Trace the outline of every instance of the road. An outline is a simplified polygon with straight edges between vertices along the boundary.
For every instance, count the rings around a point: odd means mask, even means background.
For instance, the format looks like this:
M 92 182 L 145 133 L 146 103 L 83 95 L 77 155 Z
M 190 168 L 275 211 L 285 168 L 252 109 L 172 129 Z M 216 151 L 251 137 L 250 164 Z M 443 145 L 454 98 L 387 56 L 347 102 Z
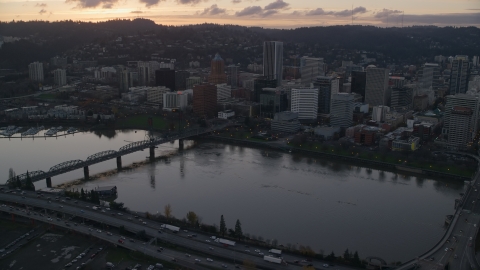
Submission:
M 144 221 L 148 223 L 145 225 L 131 214 L 126 213 L 121 216 L 110 211 L 103 212 L 91 209 L 95 204 L 80 201 L 76 204 L 74 200 L 61 202 L 52 201 L 51 203 L 46 198 L 50 196 L 52 200 L 56 194 L 46 194 L 44 198 L 37 198 L 37 194 L 33 192 L 26 192 L 24 199 L 21 194 L 14 194 L 0 193 L 0 201 L 10 203 L 14 202 L 36 207 L 55 211 L 84 218 L 88 220 L 94 220 L 109 226 L 118 227 L 123 226 L 127 230 L 135 233 L 144 230 L 148 236 L 155 237 L 159 239 L 176 245 L 185 247 L 202 253 L 224 258 L 232 265 L 235 263 L 242 263 L 247 260 L 252 262 L 257 266 L 269 269 L 300 269 L 304 264 L 298 264 L 278 265 L 264 261 L 262 256 L 253 250 L 259 249 L 263 254 L 269 254 L 265 248 L 255 247 L 247 247 L 238 244 L 234 247 L 225 247 L 210 240 L 208 235 L 202 235 L 197 233 L 198 237 L 192 238 L 186 236 L 191 233 L 183 231 L 177 234 L 167 232 L 159 233 L 160 224 L 149 220 Z M 308 258 L 288 254 L 283 256 L 284 260 L 289 262 L 306 260 Z M 309 262 L 317 269 L 324 269 L 323 265 L 327 262 L 315 261 Z M 355 268 L 336 265 L 328 269 L 346 270 Z M 78 226 L 69 229 L 80 229 L 85 232 L 86 227 Z M 155 254 L 156 250 L 147 251 L 148 255 Z M 103 239 L 110 239 L 111 236 L 101 235 Z M 20 214 L 19 210 L 14 213 Z M 129 246 L 131 243 L 124 242 Z M 39 216 L 29 216 L 34 218 Z M 115 238 L 113 242 L 119 240 Z

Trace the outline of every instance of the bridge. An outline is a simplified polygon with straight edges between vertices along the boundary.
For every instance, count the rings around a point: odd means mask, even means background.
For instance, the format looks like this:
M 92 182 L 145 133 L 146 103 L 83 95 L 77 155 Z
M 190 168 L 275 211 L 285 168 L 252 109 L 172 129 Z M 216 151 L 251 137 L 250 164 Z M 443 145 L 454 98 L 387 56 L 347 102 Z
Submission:
M 195 129 L 180 133 L 167 136 L 150 138 L 150 140 L 146 140 L 134 142 L 121 147 L 118 151 L 113 150 L 101 151 L 90 156 L 85 160 L 72 160 L 63 162 L 52 167 L 47 171 L 38 170 L 36 171 L 32 171 L 18 175 L 14 178 L 7 179 L 7 184 L 18 179 L 24 183 L 29 176 L 32 182 L 36 182 L 41 180 L 46 179 L 47 187 L 52 187 L 51 178 L 58 175 L 71 171 L 83 168 L 85 181 L 89 179 L 89 166 L 101 162 L 116 158 L 117 166 L 118 171 L 122 169 L 122 162 L 121 157 L 128 154 L 148 148 L 150 149 L 149 157 L 152 161 L 155 157 L 154 151 L 156 146 L 170 141 L 179 140 L 179 149 L 183 151 L 183 140 L 187 138 L 206 134 L 216 130 L 220 130 L 230 125 L 229 124 L 217 125 L 212 127 Z

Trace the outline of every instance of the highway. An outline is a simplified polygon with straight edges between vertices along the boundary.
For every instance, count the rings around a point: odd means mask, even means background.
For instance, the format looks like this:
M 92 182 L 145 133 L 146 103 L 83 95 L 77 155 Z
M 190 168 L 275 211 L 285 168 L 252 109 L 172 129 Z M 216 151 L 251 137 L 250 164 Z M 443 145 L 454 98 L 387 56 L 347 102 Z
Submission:
M 20 194 L 0 193 L 0 202 L 11 203 L 18 203 L 40 208 L 51 210 L 99 222 L 109 226 L 117 227 L 124 226 L 125 229 L 134 233 L 144 230 L 148 236 L 157 238 L 161 240 L 199 252 L 227 259 L 232 268 L 235 263 L 241 264 L 245 261 L 253 262 L 256 266 L 268 269 L 299 269 L 308 263 L 303 263 L 283 265 L 278 265 L 264 261 L 262 256 L 253 250 L 259 249 L 263 254 L 269 254 L 265 248 L 249 247 L 239 244 L 234 247 L 224 247 L 210 240 L 208 235 L 199 235 L 194 238 L 187 238 L 188 233 L 183 231 L 177 234 L 170 233 L 166 231 L 158 232 L 161 224 L 148 220 L 140 221 L 131 214 L 126 213 L 121 216 L 117 215 L 118 211 L 107 211 L 103 212 L 91 209 L 95 204 L 79 201 L 76 204 L 74 200 L 60 202 L 54 201 L 53 198 L 56 194 L 43 193 L 45 197 L 37 198 L 37 194 L 33 192 L 28 192 L 23 196 Z M 182 255 L 165 252 L 158 254 L 157 250 L 146 245 L 125 241 L 124 245 L 142 251 L 142 247 L 145 248 L 145 252 L 149 255 L 167 256 L 169 259 L 173 254 L 176 258 L 179 256 L 185 258 L 185 254 Z M 100 238 L 112 242 L 118 242 L 118 238 L 112 239 L 112 236 L 100 233 L 91 232 L 93 236 L 96 235 Z M 306 260 L 306 258 L 298 256 L 284 255 L 283 257 L 285 261 L 290 262 Z M 80 225 L 78 226 L 69 226 L 70 229 L 89 233 L 88 227 Z M 317 269 L 326 269 L 323 265 L 327 262 L 314 261 L 310 262 Z M 354 268 L 335 265 L 328 268 L 341 270 Z M 37 215 L 30 215 L 29 218 L 33 218 L 38 220 L 47 221 L 45 218 Z M 21 216 L 23 212 L 15 210 L 14 213 Z M 64 226 L 61 221 L 55 225 Z M 51 198 L 52 202 L 47 201 L 47 197 Z M 193 257 L 186 261 L 193 261 Z M 55 219 L 48 222 L 57 222 Z M 147 222 L 146 226 L 141 222 Z

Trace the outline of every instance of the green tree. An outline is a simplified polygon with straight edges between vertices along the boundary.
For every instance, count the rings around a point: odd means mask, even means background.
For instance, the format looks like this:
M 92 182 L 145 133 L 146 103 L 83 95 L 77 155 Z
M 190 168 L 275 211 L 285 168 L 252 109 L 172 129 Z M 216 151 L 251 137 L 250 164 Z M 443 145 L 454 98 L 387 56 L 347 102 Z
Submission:
M 357 251 L 354 252 L 356 253 L 354 253 L 352 262 L 356 265 L 359 266 L 363 265 L 362 264 Z
M 238 218 L 235 225 L 235 236 L 240 239 L 241 238 L 243 238 L 243 234 L 241 226 L 241 223 Z
M 25 186 L 25 190 L 28 190 L 35 191 L 35 187 L 29 175 L 29 173 L 27 170 L 27 176 Z
M 226 225 L 223 215 L 221 215 L 220 225 L 220 229 L 219 230 L 221 235 L 224 236 L 225 236 L 225 234 L 227 231 Z
M 347 248 L 344 253 L 343 258 L 348 261 L 350 260 L 351 256 L 350 252 L 349 252 L 348 248 Z
M 195 212 L 191 211 L 189 211 L 186 216 L 187 219 L 189 223 L 193 226 L 194 226 L 198 219 L 198 218 Z

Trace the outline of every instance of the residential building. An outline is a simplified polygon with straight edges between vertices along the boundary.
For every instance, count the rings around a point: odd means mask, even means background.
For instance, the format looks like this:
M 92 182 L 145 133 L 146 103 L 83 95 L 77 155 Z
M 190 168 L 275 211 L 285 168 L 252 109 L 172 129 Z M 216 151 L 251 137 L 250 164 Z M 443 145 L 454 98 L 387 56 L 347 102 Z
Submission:
M 44 81 L 44 74 L 43 67 L 43 63 L 39 62 L 34 62 L 30 64 L 29 65 L 29 77 L 30 79 L 35 81 L 42 82 Z
M 211 67 L 210 74 L 208 78 L 208 82 L 214 84 L 220 84 L 227 83 L 227 75 L 225 74 L 224 67 L 224 60 L 220 57 L 221 56 L 217 53 L 211 62 Z
M 389 80 L 389 73 L 388 69 L 380 68 L 375 67 L 374 65 L 369 65 L 366 70 L 366 76 L 365 99 L 365 103 L 368 103 L 371 107 L 381 105 L 387 105 L 387 91 Z
M 468 56 L 464 55 L 457 55 L 454 59 L 452 63 L 449 86 L 449 94 L 452 95 L 462 93 L 466 93 L 468 87 L 469 65 Z
M 332 104 L 330 114 L 330 126 L 334 127 L 338 127 L 345 128 L 350 127 L 353 123 L 354 101 L 354 95 L 349 93 L 337 93 L 332 96 Z
M 67 58 L 65 58 L 56 56 L 50 59 L 50 63 L 52 66 L 59 67 L 65 69 L 67 66 Z
M 300 68 L 301 76 L 301 81 L 303 85 L 309 87 L 312 82 L 314 81 L 317 76 L 325 76 L 324 63 L 324 62 L 323 58 L 315 58 L 305 56 L 301 58 L 301 70 Z
M 67 84 L 66 75 L 66 71 L 63 69 L 57 69 L 53 71 L 54 75 L 54 83 L 55 85 L 60 87 L 65 85 Z
M 208 83 L 201 83 L 203 84 L 198 84 L 193 87 L 193 112 L 198 115 L 202 117 L 209 118 L 217 116 L 217 89 L 216 85 Z
M 272 132 L 293 133 L 297 132 L 300 129 L 301 125 L 299 121 L 298 120 L 298 114 L 293 112 L 287 111 L 283 111 L 285 112 L 276 113 L 273 120 L 271 122 L 271 128 Z
M 263 76 L 270 80 L 276 80 L 277 86 L 281 85 L 282 81 L 283 69 L 283 42 L 275 41 L 265 41 L 263 47 Z

